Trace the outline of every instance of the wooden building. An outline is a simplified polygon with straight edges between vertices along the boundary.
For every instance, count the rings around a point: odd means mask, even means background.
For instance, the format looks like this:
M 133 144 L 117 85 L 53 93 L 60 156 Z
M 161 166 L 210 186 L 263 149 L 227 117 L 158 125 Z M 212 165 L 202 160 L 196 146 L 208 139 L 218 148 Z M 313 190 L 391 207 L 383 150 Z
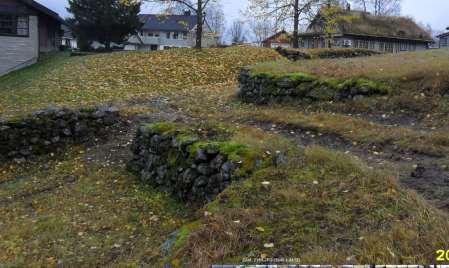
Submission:
M 60 48 L 62 31 L 61 26 L 63 19 L 56 13 L 36 2 L 32 0 L 0 0 L 0 75 L 4 74 L 13 70 L 35 63 L 41 53 L 57 50 Z
M 292 47 L 292 42 L 291 35 L 284 30 L 278 32 L 261 42 L 263 47 L 272 48 L 282 47 L 283 48 L 288 48 Z
M 441 34 L 436 37 L 439 38 L 439 48 L 448 48 L 449 46 L 449 32 L 448 32 Z M 449 30 L 449 27 L 446 29 Z
M 340 9 L 337 15 L 343 19 L 336 20 L 334 29 L 330 35 L 325 30 L 326 20 L 320 11 L 308 27 L 305 33 L 300 34 L 300 42 L 299 46 L 302 48 L 364 48 L 384 52 L 397 53 L 403 51 L 411 51 L 427 49 L 432 41 L 431 36 L 410 18 L 391 16 L 374 16 L 367 12 L 356 11 L 348 9 Z

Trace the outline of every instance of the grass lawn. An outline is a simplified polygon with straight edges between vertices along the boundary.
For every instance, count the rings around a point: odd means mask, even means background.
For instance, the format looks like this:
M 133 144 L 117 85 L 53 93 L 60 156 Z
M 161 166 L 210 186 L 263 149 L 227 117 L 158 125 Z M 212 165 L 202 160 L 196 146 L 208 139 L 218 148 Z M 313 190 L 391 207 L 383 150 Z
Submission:
M 403 175 L 408 178 L 414 165 L 421 164 L 430 165 L 438 178 L 442 178 L 449 173 L 438 166 L 448 165 L 449 142 L 447 121 L 449 100 L 424 90 L 429 83 L 440 91 L 442 82 L 449 77 L 449 51 L 431 51 L 339 60 L 317 60 L 289 62 L 281 58 L 274 50 L 239 46 L 223 49 L 190 50 L 182 49 L 154 52 L 128 52 L 70 58 L 67 54 L 54 54 L 44 58 L 38 64 L 0 78 L 0 117 L 20 117 L 36 109 L 51 105 L 75 107 L 114 103 L 129 115 L 151 115 L 174 118 L 179 121 L 228 126 L 237 140 L 271 154 L 277 151 L 286 152 L 288 161 L 281 166 L 261 169 L 246 180 L 233 183 L 213 201 L 194 212 L 172 197 L 148 186 L 142 185 L 124 166 L 129 157 L 129 137 L 112 134 L 108 143 L 94 146 L 83 145 L 67 148 L 66 153 L 41 157 L 30 164 L 0 163 L 0 263 L 13 266 L 77 266 L 160 267 L 166 262 L 178 267 L 204 267 L 215 262 L 240 263 L 243 258 L 283 257 L 300 258 L 302 263 L 431 263 L 435 261 L 435 251 L 449 246 L 449 214 L 399 182 Z M 292 102 L 259 106 L 239 102 L 236 98 L 238 68 L 251 64 L 256 71 L 281 73 L 306 72 L 318 75 L 344 78 L 356 76 L 391 82 L 399 86 L 394 96 L 336 103 L 331 102 L 321 103 Z M 309 131 L 328 135 L 330 139 L 343 138 L 349 146 L 349 150 L 339 151 L 316 133 L 312 139 L 324 141 L 324 147 L 297 142 Z M 400 173 L 403 162 L 374 155 L 373 151 L 381 153 L 383 149 L 392 150 L 401 157 L 408 157 L 406 173 Z M 173 231 L 179 231 L 171 252 L 163 252 L 160 247 Z M 443 191 L 430 176 L 420 182 Z M 374 169 L 372 163 L 380 159 L 386 164 Z

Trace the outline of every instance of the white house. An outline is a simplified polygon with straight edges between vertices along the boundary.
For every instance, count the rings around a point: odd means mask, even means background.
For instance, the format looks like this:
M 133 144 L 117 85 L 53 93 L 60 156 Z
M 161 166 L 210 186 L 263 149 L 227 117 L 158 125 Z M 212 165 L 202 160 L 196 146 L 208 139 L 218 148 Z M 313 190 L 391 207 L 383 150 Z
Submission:
M 195 46 L 196 34 L 197 16 L 185 11 L 184 15 L 163 15 L 143 14 L 138 16 L 143 24 L 137 35 L 131 36 L 125 46 L 125 50 L 160 50 L 172 48 L 190 48 Z M 205 23 L 202 44 L 203 47 L 217 46 L 217 37 Z
M 63 25 L 62 26 L 63 35 L 61 41 L 63 46 L 68 49 L 77 49 L 78 47 L 77 43 L 77 39 L 74 37 L 72 32 L 67 26 Z

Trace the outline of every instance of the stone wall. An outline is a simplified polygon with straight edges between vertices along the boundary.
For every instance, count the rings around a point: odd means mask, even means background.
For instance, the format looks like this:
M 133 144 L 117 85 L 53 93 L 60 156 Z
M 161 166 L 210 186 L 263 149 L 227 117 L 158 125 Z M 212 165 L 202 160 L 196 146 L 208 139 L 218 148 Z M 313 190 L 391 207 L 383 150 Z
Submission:
M 311 49 L 307 50 L 301 49 L 296 49 L 280 48 L 275 49 L 283 56 L 293 61 L 313 59 L 343 58 L 348 58 L 369 56 L 378 55 L 382 53 L 376 51 L 365 49 L 353 49 L 349 48 L 331 49 Z
M 347 80 L 325 79 L 302 73 L 276 74 L 254 72 L 249 68 L 242 68 L 239 77 L 240 87 L 239 96 L 243 101 L 261 104 L 277 101 L 291 100 L 292 99 L 314 101 L 341 101 L 362 98 L 377 95 L 386 95 L 390 93 L 390 88 L 385 84 L 364 79 L 351 79 Z
M 167 123 L 140 126 L 133 147 L 134 158 L 129 164 L 129 168 L 139 176 L 144 183 L 148 183 L 161 189 L 173 194 L 183 201 L 191 203 L 203 203 L 211 200 L 232 182 L 246 177 L 256 168 L 263 165 L 263 161 L 259 160 L 256 154 L 247 146 L 229 140 L 213 141 L 207 131 L 196 129 L 192 131 L 184 126 L 174 125 L 167 125 Z
M 94 137 L 103 137 L 109 134 L 110 128 L 121 121 L 118 109 L 114 107 L 104 107 L 86 110 L 72 110 L 61 108 L 52 108 L 40 110 L 25 118 L 13 120 L 0 120 L 0 162 L 10 159 L 22 159 L 51 152 L 60 147 L 69 143 L 82 142 Z

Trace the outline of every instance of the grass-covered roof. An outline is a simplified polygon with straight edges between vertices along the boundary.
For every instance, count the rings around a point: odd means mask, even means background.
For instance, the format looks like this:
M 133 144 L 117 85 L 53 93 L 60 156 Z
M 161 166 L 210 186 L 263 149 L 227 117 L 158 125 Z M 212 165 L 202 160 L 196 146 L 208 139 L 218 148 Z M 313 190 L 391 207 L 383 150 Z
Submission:
M 430 35 L 411 18 L 395 16 L 376 16 L 366 12 L 351 10 L 345 10 L 341 9 L 338 14 L 342 19 L 337 20 L 336 24 L 337 32 L 342 34 L 346 34 L 379 37 L 428 41 L 432 39 Z M 308 34 L 315 33 L 322 33 L 324 18 L 321 14 L 318 14 L 316 18 L 311 23 L 307 31 Z

